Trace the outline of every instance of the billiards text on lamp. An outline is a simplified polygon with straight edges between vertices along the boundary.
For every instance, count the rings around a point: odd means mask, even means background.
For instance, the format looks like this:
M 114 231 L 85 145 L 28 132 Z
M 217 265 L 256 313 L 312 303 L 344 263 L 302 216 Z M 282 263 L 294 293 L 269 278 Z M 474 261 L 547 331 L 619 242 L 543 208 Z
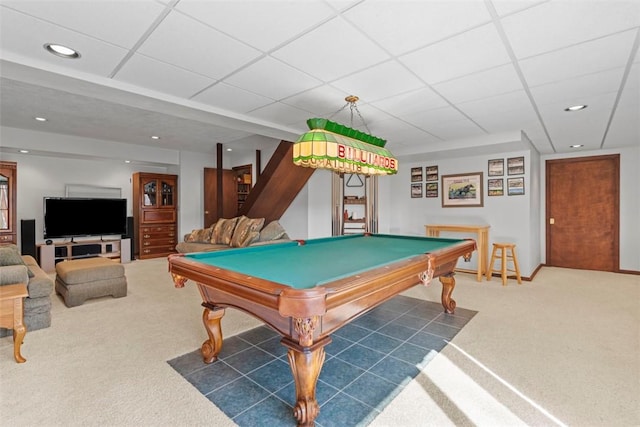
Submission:
M 293 161 L 295 165 L 314 168 L 329 169 L 341 173 L 354 173 L 368 175 L 388 175 L 398 173 L 398 161 L 389 150 L 384 148 L 386 141 L 376 137 L 328 120 L 320 118 L 312 118 L 306 121 L 310 130 L 298 138 L 293 148 Z

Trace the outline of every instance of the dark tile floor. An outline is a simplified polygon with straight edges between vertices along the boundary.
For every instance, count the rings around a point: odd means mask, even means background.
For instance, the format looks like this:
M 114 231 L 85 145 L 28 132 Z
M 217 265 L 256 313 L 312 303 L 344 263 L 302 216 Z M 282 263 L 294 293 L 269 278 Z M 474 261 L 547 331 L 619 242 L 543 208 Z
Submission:
M 322 409 L 315 423 L 319 427 L 339 426 L 367 426 L 446 344 L 445 340 L 453 338 L 477 312 L 456 307 L 456 315 L 444 314 L 441 304 L 403 296 L 398 296 L 341 328 L 333 334 L 331 344 L 325 347 L 326 357 L 318 382 L 316 397 Z M 262 326 L 225 339 L 218 361 L 208 365 L 203 363 L 199 349 L 169 361 L 170 365 L 236 423 L 241 427 L 270 426 L 296 426 L 291 404 L 295 401 L 295 388 L 284 347 L 280 343 L 280 336 L 269 328 Z

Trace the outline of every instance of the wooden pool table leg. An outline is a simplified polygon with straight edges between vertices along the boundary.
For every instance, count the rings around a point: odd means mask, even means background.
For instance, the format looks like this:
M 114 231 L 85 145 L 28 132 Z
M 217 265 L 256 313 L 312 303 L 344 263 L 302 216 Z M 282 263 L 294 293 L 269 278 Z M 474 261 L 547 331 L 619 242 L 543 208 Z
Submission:
M 314 420 L 318 416 L 320 409 L 316 399 L 316 387 L 318 378 L 325 359 L 325 354 L 324 347 L 331 342 L 330 337 L 326 337 L 308 347 L 301 346 L 287 338 L 283 338 L 281 343 L 289 349 L 287 353 L 295 384 L 296 392 L 296 401 L 293 412 L 299 426 L 308 427 L 314 426 Z
M 439 279 L 442 285 L 442 292 L 441 301 L 446 313 L 453 314 L 455 310 L 456 306 L 456 302 L 450 297 L 455 287 L 455 279 L 454 277 L 455 273 L 450 273 L 439 277 Z
M 203 313 L 203 322 L 208 335 L 209 339 L 204 342 L 201 347 L 201 351 L 204 363 L 211 363 L 216 360 L 222 348 L 223 339 L 221 325 L 221 320 L 225 313 L 225 309 L 220 307 L 212 306 L 211 307 L 205 306 Z

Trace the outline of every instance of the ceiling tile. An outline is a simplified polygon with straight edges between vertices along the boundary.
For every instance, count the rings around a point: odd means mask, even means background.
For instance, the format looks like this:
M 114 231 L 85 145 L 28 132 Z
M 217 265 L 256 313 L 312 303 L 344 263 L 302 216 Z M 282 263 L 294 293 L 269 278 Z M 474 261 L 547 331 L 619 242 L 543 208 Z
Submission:
M 249 1 L 214 1 L 208 2 L 200 0 L 181 0 L 175 8 L 224 32 L 265 52 L 275 48 L 298 35 L 303 34 L 336 13 L 321 0 L 295 1 L 291 0 L 263 1 L 259 0 Z
M 221 82 L 206 89 L 192 98 L 193 101 L 201 102 L 208 105 L 221 108 L 227 110 L 241 113 L 245 113 L 264 106 L 274 102 L 273 100 L 229 85 Z
M 520 0 L 516 1 L 510 0 L 492 0 L 491 2 L 495 9 L 498 16 L 503 16 L 526 9 L 549 0 Z
M 484 129 L 491 133 L 510 131 L 525 130 L 525 126 L 531 123 L 538 123 L 538 118 L 534 109 L 527 95 L 524 90 L 509 93 L 474 101 L 458 104 L 458 107 L 471 119 Z
M 214 83 L 214 80 L 208 78 L 174 66 L 152 59 L 140 54 L 134 54 L 127 62 L 116 75 L 114 79 L 164 93 L 185 98 L 188 98 L 197 92 Z
M 429 44 L 490 21 L 490 16 L 482 0 L 453 1 L 417 1 L 395 0 L 393 1 L 377 1 L 363 2 L 345 12 L 344 16 L 360 28 L 395 56 Z
M 477 100 L 458 104 L 458 107 L 466 114 L 473 118 L 478 115 L 491 114 L 498 116 L 504 113 L 514 110 L 525 110 L 534 111 L 528 96 L 524 90 L 516 91 L 491 97 L 484 98 Z
M 372 102 L 371 105 L 384 111 L 390 112 L 398 117 L 402 117 L 410 114 L 414 114 L 418 112 L 447 106 L 449 105 L 443 98 L 428 87 L 424 87 L 412 92 L 390 97 L 382 100 Z
M 247 114 L 249 116 L 264 120 L 270 121 L 274 123 L 283 123 L 287 125 L 294 125 L 299 128 L 301 132 L 307 129 L 306 120 L 310 118 L 310 112 L 278 102 L 259 108 Z
M 478 125 L 490 133 L 497 133 L 511 131 L 526 131 L 531 124 L 539 124 L 538 119 L 533 109 L 530 107 L 529 108 L 513 109 L 499 114 L 495 114 L 488 111 L 483 114 L 479 113 L 470 116 Z
M 3 7 L 0 14 L 0 45 L 4 56 L 9 52 L 28 58 L 32 58 L 55 67 L 62 67 L 70 70 L 108 76 L 127 53 L 125 49 L 83 35 Z M 48 52 L 43 46 L 51 41 L 80 51 L 81 57 L 77 59 L 62 58 Z
M 605 141 L 604 148 L 624 146 L 638 146 L 640 142 L 640 102 L 640 63 L 635 63 L 630 70 L 625 87 L 625 90 L 620 99 L 613 117 L 610 128 Z
M 139 48 L 138 52 L 167 63 L 216 79 L 220 79 L 254 59 L 260 56 L 261 52 L 235 40 L 205 25 L 177 12 L 171 12 L 158 27 Z
M 322 25 L 272 53 L 273 56 L 323 81 L 327 82 L 389 59 L 389 55 L 341 18 L 337 17 Z
M 567 106 L 582 104 L 584 99 L 591 96 L 606 93 L 619 91 L 624 71 L 622 67 L 560 81 L 550 83 L 530 88 L 533 97 L 537 105 L 542 105 L 562 102 Z
M 384 131 L 382 128 L 379 133 L 380 137 L 388 140 L 386 147 L 390 149 L 393 153 L 394 148 L 401 146 L 409 147 L 410 146 L 424 146 L 427 144 L 441 141 L 439 138 L 414 126 L 399 120 L 391 120 L 384 123 Z
M 437 91 L 445 98 L 454 103 L 470 101 L 523 89 L 522 85 L 512 65 L 510 64 L 480 72 L 435 85 L 433 87 Z
M 431 84 L 448 80 L 482 70 L 511 62 L 509 56 L 493 24 L 489 24 L 466 32 L 438 43 L 433 44 L 398 58 L 426 82 Z
M 453 107 L 448 106 L 446 107 L 440 108 L 403 116 L 402 119 L 409 123 L 414 125 L 422 129 L 430 131 L 431 128 L 443 123 L 466 120 L 466 117 Z
M 265 57 L 224 80 L 230 84 L 244 89 L 276 100 L 280 100 L 320 85 L 320 81 L 273 58 L 269 57 Z
M 283 103 L 309 111 L 317 117 L 327 118 L 338 111 L 347 103 L 345 99 L 349 94 L 335 88 L 329 85 L 323 85 L 287 98 L 282 101 Z
M 550 1 L 501 19 L 503 27 L 517 57 L 524 58 L 597 38 L 621 31 L 640 26 L 640 2 L 633 0 L 608 0 L 606 1 Z
M 402 93 L 417 89 L 423 85 L 421 81 L 395 61 L 389 61 L 384 63 L 335 81 L 332 84 L 336 87 L 346 92 L 360 97 L 363 102 L 370 102 Z
M 585 99 L 590 108 L 574 112 L 563 111 L 566 105 L 557 103 L 541 106 L 539 110 L 546 127 L 555 146 L 561 148 L 565 148 L 572 144 L 583 144 L 597 148 L 602 141 L 610 115 L 612 107 L 615 101 L 616 93 L 610 93 Z
M 9 1 L 3 0 L 2 5 L 25 13 L 74 31 L 127 48 L 132 48 L 164 10 L 164 6 L 152 0 L 120 1 L 61 1 L 57 0 L 39 1 Z M 112 24 L 117 21 L 117 25 Z
M 628 61 L 637 30 L 633 30 L 566 48 L 520 61 L 520 67 L 529 86 L 536 86 L 598 72 L 613 68 L 625 66 Z
M 427 131 L 443 140 L 452 140 L 466 138 L 485 136 L 487 133 L 471 121 L 464 119 L 466 120 L 455 121 L 447 123 L 438 123 L 431 126 Z

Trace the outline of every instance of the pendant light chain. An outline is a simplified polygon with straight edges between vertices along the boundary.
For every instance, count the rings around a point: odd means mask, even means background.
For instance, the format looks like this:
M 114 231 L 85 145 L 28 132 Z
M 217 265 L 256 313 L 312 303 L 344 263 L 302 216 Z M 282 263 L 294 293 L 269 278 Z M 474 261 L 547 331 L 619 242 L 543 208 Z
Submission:
M 354 109 L 356 112 L 362 123 L 362 124 L 369 134 L 372 132 L 369 129 L 356 104 L 359 99 L 358 96 L 350 95 L 345 98 L 346 102 L 340 109 L 335 112 L 327 118 L 330 120 L 337 114 L 344 110 L 348 105 L 350 108 L 350 127 L 353 128 Z

